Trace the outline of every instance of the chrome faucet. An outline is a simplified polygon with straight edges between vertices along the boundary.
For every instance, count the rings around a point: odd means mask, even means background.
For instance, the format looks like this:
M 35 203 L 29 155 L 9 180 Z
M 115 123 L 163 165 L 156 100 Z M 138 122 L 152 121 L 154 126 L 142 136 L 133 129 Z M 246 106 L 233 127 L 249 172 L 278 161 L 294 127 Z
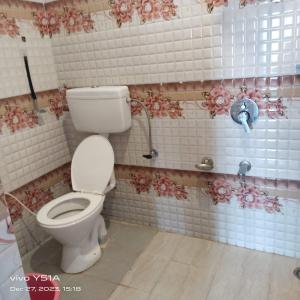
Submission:
M 237 123 L 242 125 L 246 133 L 250 133 L 251 129 L 252 129 L 252 125 L 257 119 L 259 115 L 259 111 L 258 106 L 254 101 L 248 98 L 245 98 L 235 101 L 231 107 L 231 116 L 233 120 Z

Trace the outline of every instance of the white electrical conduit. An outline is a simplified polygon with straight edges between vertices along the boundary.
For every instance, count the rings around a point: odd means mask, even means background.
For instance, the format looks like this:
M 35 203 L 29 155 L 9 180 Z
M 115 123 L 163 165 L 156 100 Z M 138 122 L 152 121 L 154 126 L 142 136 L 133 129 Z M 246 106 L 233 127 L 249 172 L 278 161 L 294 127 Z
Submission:
M 35 216 L 36 216 L 36 213 L 35 213 L 24 204 L 18 199 L 13 195 L 9 193 L 5 192 L 4 193 L 4 201 L 7 207 L 8 207 L 5 196 L 6 196 L 6 195 L 10 197 L 16 201 L 26 210 L 31 214 Z

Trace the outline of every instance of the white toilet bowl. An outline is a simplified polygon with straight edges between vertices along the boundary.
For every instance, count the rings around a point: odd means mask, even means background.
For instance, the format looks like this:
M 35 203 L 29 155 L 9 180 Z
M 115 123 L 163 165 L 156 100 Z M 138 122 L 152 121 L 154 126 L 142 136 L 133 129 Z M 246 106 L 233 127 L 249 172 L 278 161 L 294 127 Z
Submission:
M 113 171 L 114 160 L 112 148 L 108 140 L 101 136 L 90 136 L 81 143 L 76 150 L 72 162 L 71 171 L 72 185 L 74 192 L 69 193 L 53 200 L 42 207 L 37 214 L 37 220 L 40 226 L 63 245 L 63 250 L 61 264 L 62 270 L 67 273 L 76 273 L 81 272 L 92 266 L 101 256 L 101 250 L 99 244 L 99 238 L 105 230 L 105 224 L 103 218 L 100 214 L 102 210 L 108 183 Z

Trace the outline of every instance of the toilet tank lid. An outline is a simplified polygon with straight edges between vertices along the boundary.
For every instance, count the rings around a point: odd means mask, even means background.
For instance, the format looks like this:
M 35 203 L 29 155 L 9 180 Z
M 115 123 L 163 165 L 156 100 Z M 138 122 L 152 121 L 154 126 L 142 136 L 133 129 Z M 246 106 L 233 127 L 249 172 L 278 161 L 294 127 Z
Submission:
M 77 99 L 99 99 L 103 100 L 108 99 L 115 99 L 127 97 L 129 96 L 129 91 L 127 86 L 101 86 L 99 87 L 90 87 L 76 88 L 67 90 L 67 98 L 68 100 Z

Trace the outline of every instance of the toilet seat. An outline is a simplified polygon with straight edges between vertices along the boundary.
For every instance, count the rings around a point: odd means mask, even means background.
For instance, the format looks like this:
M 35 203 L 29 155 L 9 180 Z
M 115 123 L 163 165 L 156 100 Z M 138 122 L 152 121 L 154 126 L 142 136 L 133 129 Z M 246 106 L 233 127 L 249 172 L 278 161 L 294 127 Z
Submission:
M 89 217 L 93 213 L 100 207 L 102 207 L 105 197 L 106 196 L 87 193 L 75 192 L 71 192 L 55 199 L 44 205 L 39 211 L 37 215 L 37 221 L 44 227 L 62 227 L 77 223 Z M 73 215 L 65 217 L 61 219 L 55 217 L 71 211 L 80 211 Z
M 105 137 L 98 135 L 92 135 L 81 142 L 75 151 L 72 159 L 71 168 L 71 175 L 72 187 L 74 191 L 85 192 L 97 194 L 103 194 L 109 182 L 113 172 L 114 164 L 114 154 L 113 149 L 109 141 Z
M 114 153 L 111 144 L 105 137 L 98 135 L 92 135 L 81 142 L 75 151 L 71 165 L 71 175 L 72 185 L 74 192 L 64 195 L 49 202 L 40 209 L 37 215 L 37 220 L 43 227 L 54 228 L 62 227 L 77 223 L 85 219 L 97 210 L 97 208 L 102 207 L 105 197 L 104 192 L 109 182 L 113 172 L 114 162 Z M 58 217 L 63 215 L 63 218 Z

